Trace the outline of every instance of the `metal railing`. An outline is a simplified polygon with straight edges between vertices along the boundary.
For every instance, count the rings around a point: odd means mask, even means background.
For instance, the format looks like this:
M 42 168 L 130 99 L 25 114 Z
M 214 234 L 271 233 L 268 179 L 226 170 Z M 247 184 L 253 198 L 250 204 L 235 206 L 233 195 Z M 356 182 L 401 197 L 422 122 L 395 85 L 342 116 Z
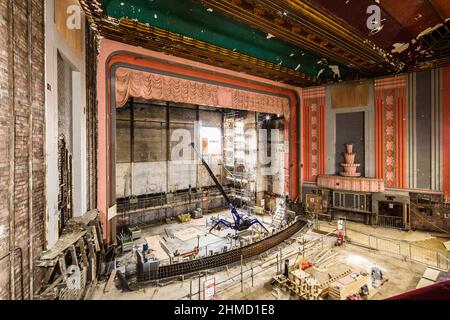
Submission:
M 427 247 L 403 240 L 399 240 L 386 237 L 378 236 L 360 231 L 352 228 L 346 227 L 346 241 L 351 244 L 358 245 L 372 250 L 376 250 L 382 253 L 392 255 L 400 258 L 406 261 L 408 260 L 424 264 L 431 267 L 439 269 L 439 270 L 448 271 L 450 267 L 450 260 L 445 253 L 435 249 Z M 327 232 L 331 232 L 336 226 L 336 222 L 330 215 L 322 215 L 319 219 L 315 220 L 315 226 L 318 231 Z
M 432 267 L 445 271 L 448 271 L 450 266 L 450 260 L 445 254 L 435 249 L 429 248 L 410 242 L 402 240 L 398 240 L 369 234 L 356 230 L 350 228 L 346 228 L 346 240 L 352 244 L 360 245 L 369 249 L 396 256 L 406 260 L 414 261 Z
M 221 293 L 227 292 L 237 286 L 240 286 L 240 292 L 242 293 L 246 289 L 255 287 L 254 278 L 258 275 L 264 273 L 269 273 L 273 276 L 282 273 L 285 259 L 291 258 L 301 253 L 301 251 L 295 249 L 291 250 L 274 247 L 267 251 L 267 255 L 275 254 L 275 255 L 262 262 L 257 263 L 252 259 L 246 261 L 243 256 L 241 256 L 240 263 L 240 270 L 229 276 L 215 283 L 215 296 L 220 296 Z M 205 270 L 203 274 L 199 274 L 197 281 L 193 279 L 190 280 L 190 292 L 177 299 L 179 300 L 187 300 L 200 299 L 204 298 L 204 290 L 201 284 L 201 279 L 215 274 L 217 270 Z M 329 240 L 329 235 L 318 237 L 316 241 L 321 244 L 322 248 L 325 246 L 331 247 L 327 237 Z M 298 232 L 303 233 L 309 229 L 308 226 L 305 226 Z M 197 290 L 193 292 L 194 283 L 198 281 Z M 271 269 L 276 265 L 276 271 Z M 238 262 L 232 265 L 237 266 Z
M 141 277 L 142 283 L 161 280 L 205 271 L 204 270 L 222 267 L 239 261 L 241 255 L 246 259 L 260 254 L 282 243 L 289 238 L 302 229 L 306 224 L 302 221 L 298 220 L 287 225 L 275 232 L 260 240 L 255 239 L 247 243 L 241 243 L 236 247 L 221 253 L 214 253 L 211 255 L 201 256 L 197 255 L 196 259 L 174 263 L 170 260 L 168 265 L 166 259 L 159 262 L 160 267 L 157 276 L 151 272 L 146 273 Z M 131 274 L 127 278 L 135 275 Z
M 404 228 L 404 224 L 403 217 L 396 216 L 378 215 L 378 225 L 383 227 L 399 229 L 403 229 Z

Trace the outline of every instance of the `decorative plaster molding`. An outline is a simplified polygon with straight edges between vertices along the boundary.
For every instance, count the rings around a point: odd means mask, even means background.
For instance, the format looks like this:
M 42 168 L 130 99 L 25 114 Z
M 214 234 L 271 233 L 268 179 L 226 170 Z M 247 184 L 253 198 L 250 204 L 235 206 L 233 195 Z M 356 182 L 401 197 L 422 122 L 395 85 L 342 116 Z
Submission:
M 252 111 L 266 113 L 276 113 L 282 115 L 289 115 L 289 101 L 287 98 L 242 90 L 174 77 L 120 67 L 116 72 L 116 107 L 119 108 L 124 106 L 130 97 L 168 101 L 179 103 L 186 103 Z

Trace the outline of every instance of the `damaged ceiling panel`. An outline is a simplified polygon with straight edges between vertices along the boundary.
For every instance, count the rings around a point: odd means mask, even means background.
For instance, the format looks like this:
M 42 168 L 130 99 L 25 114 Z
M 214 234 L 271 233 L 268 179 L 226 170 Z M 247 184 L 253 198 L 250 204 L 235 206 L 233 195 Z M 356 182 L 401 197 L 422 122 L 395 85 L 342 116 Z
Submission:
M 450 0 L 410 0 L 406 1 L 392 0 L 314 0 L 316 4 L 331 14 L 367 39 L 391 54 L 405 64 L 403 71 L 408 71 L 442 66 L 448 64 L 448 40 L 448 35 L 450 31 Z M 378 28 L 372 29 L 367 26 L 367 19 L 374 13 L 373 6 L 380 8 L 380 19 Z M 368 9 L 372 6 L 372 10 Z
M 109 38 L 201 62 L 300 86 L 306 86 L 392 74 L 413 70 L 421 70 L 450 64 L 449 58 L 450 0 L 411 0 L 407 1 L 389 0 L 228 0 L 80 0 L 81 4 L 91 20 L 102 35 Z
M 337 68 L 342 77 L 353 79 L 357 73 L 343 64 L 339 64 L 333 60 L 323 59 L 323 56 L 313 53 L 303 48 L 288 43 L 269 33 L 250 27 L 206 6 L 194 1 L 155 0 L 151 1 L 143 0 L 126 1 L 118 0 L 102 1 L 107 16 L 120 20 L 128 19 L 200 41 L 209 44 L 264 61 L 270 62 L 274 65 L 305 74 L 305 76 L 318 81 L 335 78 Z

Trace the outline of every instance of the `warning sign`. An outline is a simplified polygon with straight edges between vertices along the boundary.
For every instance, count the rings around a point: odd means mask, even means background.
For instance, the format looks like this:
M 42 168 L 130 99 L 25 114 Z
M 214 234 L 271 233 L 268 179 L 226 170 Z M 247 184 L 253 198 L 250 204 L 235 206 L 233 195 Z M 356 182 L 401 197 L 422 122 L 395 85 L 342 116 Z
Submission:
M 204 283 L 204 299 L 207 300 L 213 300 L 215 293 L 215 278 L 210 278 L 212 279 L 205 280 Z

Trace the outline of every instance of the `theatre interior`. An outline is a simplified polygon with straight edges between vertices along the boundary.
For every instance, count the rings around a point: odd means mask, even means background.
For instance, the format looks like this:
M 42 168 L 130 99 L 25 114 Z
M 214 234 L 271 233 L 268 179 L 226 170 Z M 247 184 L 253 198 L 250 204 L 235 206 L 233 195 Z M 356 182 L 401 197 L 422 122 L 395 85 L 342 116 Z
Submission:
M 442 0 L 6 0 L 0 2 L 0 233 L 0 300 L 373 300 L 450 299 L 450 1 Z

